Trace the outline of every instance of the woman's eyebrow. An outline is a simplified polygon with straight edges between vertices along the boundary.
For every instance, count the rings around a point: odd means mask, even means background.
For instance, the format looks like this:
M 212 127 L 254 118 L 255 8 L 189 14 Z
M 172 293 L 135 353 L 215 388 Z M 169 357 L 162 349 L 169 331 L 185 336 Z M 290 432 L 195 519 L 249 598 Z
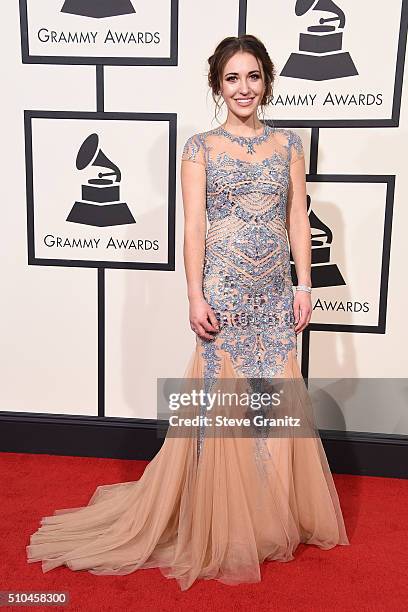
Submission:
M 227 72 L 225 76 L 234 75 L 238 75 L 238 73 L 236 72 L 229 72 L 228 74 Z M 253 73 L 259 73 L 259 70 L 251 70 L 253 71 L 249 71 L 248 74 L 249 75 Z

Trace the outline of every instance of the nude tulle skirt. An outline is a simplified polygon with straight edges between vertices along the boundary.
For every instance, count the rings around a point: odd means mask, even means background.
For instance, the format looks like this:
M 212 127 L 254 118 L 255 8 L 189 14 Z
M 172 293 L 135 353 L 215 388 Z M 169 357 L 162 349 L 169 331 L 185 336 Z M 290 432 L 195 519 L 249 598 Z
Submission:
M 55 510 L 53 515 L 42 518 L 40 527 L 31 537 L 26 550 L 28 563 L 41 561 L 43 573 L 64 564 L 72 570 L 87 570 L 97 575 L 128 574 L 138 569 L 158 567 L 166 578 L 176 578 L 182 591 L 188 589 L 196 579 L 214 579 L 229 584 L 260 582 L 260 564 L 265 560 L 291 561 L 298 543 L 312 544 L 324 549 L 349 544 L 338 497 L 320 437 L 268 437 L 261 442 L 255 438 L 214 436 L 205 438 L 198 457 L 196 436 L 179 437 L 167 435 L 160 450 L 147 466 L 140 480 L 98 486 L 86 506 Z M 203 374 L 203 360 L 198 343 L 185 372 L 186 379 L 200 379 Z M 290 354 L 282 377 L 296 379 L 303 385 L 295 352 Z M 228 355 L 223 352 L 220 379 L 238 377 Z M 306 412 L 307 392 L 305 387 L 298 409 Z

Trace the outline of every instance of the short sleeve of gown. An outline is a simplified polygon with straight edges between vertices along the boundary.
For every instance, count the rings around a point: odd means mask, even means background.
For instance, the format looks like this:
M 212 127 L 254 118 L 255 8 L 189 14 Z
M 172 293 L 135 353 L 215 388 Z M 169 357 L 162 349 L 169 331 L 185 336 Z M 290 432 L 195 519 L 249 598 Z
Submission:
M 296 132 L 290 131 L 289 141 L 290 159 L 291 164 L 295 162 L 304 157 L 304 152 L 303 145 L 302 141 L 300 137 Z
M 194 134 L 188 138 L 184 145 L 182 155 L 182 160 L 195 162 L 201 164 L 205 166 L 205 150 L 204 143 L 200 134 Z

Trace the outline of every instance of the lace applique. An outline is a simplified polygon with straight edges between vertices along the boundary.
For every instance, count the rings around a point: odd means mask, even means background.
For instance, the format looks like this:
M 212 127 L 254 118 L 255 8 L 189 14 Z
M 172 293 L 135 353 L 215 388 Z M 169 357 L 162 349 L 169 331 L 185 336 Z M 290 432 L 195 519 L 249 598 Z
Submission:
M 265 124 L 262 134 L 252 137 L 247 137 L 235 135 L 226 130 L 223 126 L 220 126 L 213 131 L 213 134 L 220 134 L 224 136 L 234 142 L 238 143 L 240 146 L 247 147 L 247 151 L 250 155 L 255 153 L 254 147 L 265 141 L 273 130 L 268 124 Z
M 191 136 L 183 148 L 183 159 L 204 163 L 206 167 L 206 205 L 209 227 L 205 241 L 205 252 L 203 272 L 203 293 L 219 323 L 220 330 L 211 340 L 197 339 L 204 362 L 204 377 L 212 381 L 220 375 L 221 360 L 226 354 L 239 375 L 249 378 L 277 377 L 283 372 L 290 352 L 297 349 L 297 338 L 294 328 L 293 295 L 289 251 L 286 229 L 286 216 L 291 163 L 303 156 L 303 146 L 300 137 L 290 129 L 267 127 L 254 153 L 248 153 L 242 143 L 230 138 L 219 128 Z M 204 430 L 200 433 L 201 447 Z
M 187 161 L 191 161 L 199 163 L 205 165 L 205 155 L 206 153 L 205 148 L 205 144 L 201 134 L 194 134 L 188 138 L 184 145 L 182 155 L 182 160 Z
M 296 335 L 294 331 L 293 295 L 286 227 L 286 215 L 290 168 L 291 162 L 304 154 L 301 138 L 290 129 L 265 127 L 268 138 L 256 137 L 264 141 L 258 148 L 254 162 L 252 153 L 246 158 L 239 153 L 241 145 L 224 136 L 219 128 L 191 136 L 184 145 L 183 159 L 205 163 L 207 171 L 206 194 L 206 209 L 210 224 L 206 238 L 203 277 L 203 293 L 220 323 L 220 330 L 213 340 L 198 339 L 202 346 L 206 367 L 206 376 L 210 378 L 219 375 L 220 351 L 226 351 L 241 374 L 252 377 L 277 376 L 283 371 L 289 352 L 296 348 Z M 274 142 L 275 133 L 279 139 Z
M 290 154 L 290 163 L 293 163 L 303 157 L 304 157 L 304 153 L 303 144 L 301 139 L 299 135 L 295 132 L 289 130 L 289 141 L 288 145 Z

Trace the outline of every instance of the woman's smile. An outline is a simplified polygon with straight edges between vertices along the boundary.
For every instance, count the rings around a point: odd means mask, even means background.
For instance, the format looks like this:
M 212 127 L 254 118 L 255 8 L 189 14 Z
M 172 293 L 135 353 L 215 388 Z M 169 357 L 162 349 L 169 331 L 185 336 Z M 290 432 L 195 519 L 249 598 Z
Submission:
M 250 106 L 254 99 L 254 97 L 250 97 L 252 98 L 237 98 L 233 99 L 237 102 L 238 105 L 243 106 Z

